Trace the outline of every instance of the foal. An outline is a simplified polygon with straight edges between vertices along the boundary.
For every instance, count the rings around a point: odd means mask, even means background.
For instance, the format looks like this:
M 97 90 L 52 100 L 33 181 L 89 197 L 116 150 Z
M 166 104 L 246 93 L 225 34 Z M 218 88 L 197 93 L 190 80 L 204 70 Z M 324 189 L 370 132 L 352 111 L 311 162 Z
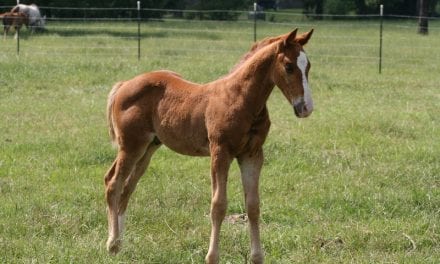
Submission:
M 238 159 L 244 189 L 246 209 L 248 215 L 251 245 L 251 262 L 256 263 L 263 263 L 263 254 L 260 241 L 259 224 L 259 202 L 258 183 L 263 160 L 262 146 L 269 131 L 270 123 L 266 102 L 275 85 L 279 87 L 293 108 L 296 117 L 308 117 L 314 109 L 308 82 L 309 62 L 303 48 L 310 38 L 313 31 L 297 36 L 297 29 L 287 34 L 264 40 L 256 45 L 228 76 L 206 84 L 195 84 L 182 79 L 178 74 L 168 71 L 158 71 L 142 74 L 130 80 L 117 83 L 109 94 L 107 109 L 110 135 L 118 147 L 118 154 L 113 164 L 105 176 L 105 191 L 108 208 L 108 219 L 109 235 L 106 248 L 112 253 L 117 253 L 120 249 L 126 209 L 130 196 L 147 167 L 154 152 L 163 144 L 181 154 L 196 156 L 211 156 L 211 187 L 212 191 L 211 212 L 211 234 L 208 252 L 205 259 L 207 263 L 219 263 L 219 235 L 221 225 L 226 213 L 227 203 L 226 187 L 229 167 L 234 158 Z
M 4 39 L 6 39 L 6 37 L 10 29 L 10 27 L 14 27 L 15 31 L 15 38 L 17 38 L 18 34 L 18 32 L 21 28 L 24 25 L 28 26 L 29 21 L 27 15 L 21 12 L 5 12 L 7 13 L 0 14 L 0 16 L 2 19 L 2 21 L 4 29 Z

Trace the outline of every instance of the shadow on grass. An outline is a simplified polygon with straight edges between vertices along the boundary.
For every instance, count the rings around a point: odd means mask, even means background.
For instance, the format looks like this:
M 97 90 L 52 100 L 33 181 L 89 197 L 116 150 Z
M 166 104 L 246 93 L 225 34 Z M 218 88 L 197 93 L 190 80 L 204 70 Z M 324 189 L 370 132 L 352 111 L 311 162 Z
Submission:
M 74 37 L 103 35 L 118 38 L 138 38 L 138 31 L 137 24 L 133 23 L 122 23 L 88 22 L 86 23 L 82 22 L 75 21 L 71 22 L 47 24 L 45 30 L 31 33 L 29 29 L 22 29 L 20 32 L 20 37 L 27 40 L 33 36 L 57 35 L 63 37 Z M 205 30 L 200 31 L 186 28 L 178 28 L 174 27 L 168 28 L 146 23 L 142 23 L 140 29 L 140 38 L 192 38 L 210 40 L 217 40 L 222 39 L 222 35 L 215 32 L 212 32 Z
M 135 32 L 121 31 L 102 29 L 53 29 L 49 31 L 48 30 L 47 34 L 53 34 L 58 35 L 64 37 L 89 36 L 98 35 L 105 35 L 113 37 L 122 38 L 137 38 L 139 33 Z M 168 37 L 167 32 L 154 32 L 142 33 L 141 31 L 141 38 L 164 38 Z
M 90 24 L 85 25 L 72 23 L 65 26 L 61 26 L 47 27 L 46 31 L 39 34 L 53 34 L 65 37 L 104 35 L 119 38 L 137 38 L 138 34 L 137 27 L 133 26 L 133 24 L 127 24 L 126 27 L 122 24 L 123 26 L 119 25 L 116 27 L 112 27 L 112 24 L 102 24 L 98 25 Z M 204 31 L 197 31 L 185 29 L 177 30 L 175 28 L 169 29 L 165 27 L 159 28 L 146 24 L 142 24 L 140 30 L 140 38 L 162 38 L 177 37 L 188 38 L 188 37 L 200 39 L 213 40 L 218 40 L 223 37 L 214 32 Z

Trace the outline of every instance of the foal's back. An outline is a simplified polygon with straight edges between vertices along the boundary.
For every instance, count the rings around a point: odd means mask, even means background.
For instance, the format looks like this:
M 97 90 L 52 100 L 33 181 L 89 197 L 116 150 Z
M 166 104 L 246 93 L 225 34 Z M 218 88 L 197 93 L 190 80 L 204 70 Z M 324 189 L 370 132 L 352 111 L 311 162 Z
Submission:
M 117 125 L 117 133 L 124 133 L 123 138 L 130 139 L 130 144 L 136 139 L 136 144 L 142 144 L 153 137 L 160 138 L 161 142 L 178 153 L 196 156 L 204 156 L 209 155 L 206 125 L 205 120 L 205 111 L 209 102 L 209 89 L 205 86 L 189 82 L 181 78 L 178 74 L 168 71 L 156 71 L 143 74 L 122 83 L 118 89 L 114 102 L 113 113 L 119 113 L 113 117 Z

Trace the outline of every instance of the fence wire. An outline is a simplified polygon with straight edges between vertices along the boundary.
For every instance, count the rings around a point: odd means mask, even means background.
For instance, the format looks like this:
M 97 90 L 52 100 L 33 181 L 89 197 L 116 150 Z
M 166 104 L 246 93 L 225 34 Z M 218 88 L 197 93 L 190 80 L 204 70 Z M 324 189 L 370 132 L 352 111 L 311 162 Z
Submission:
M 228 21 L 189 19 L 174 16 L 177 11 L 186 14 L 199 14 L 201 10 L 147 9 L 141 9 L 142 12 L 159 12 L 165 15 L 160 18 L 142 16 L 140 36 L 138 34 L 137 18 L 134 13 L 137 8 L 84 8 L 40 7 L 43 12 L 68 11 L 75 10 L 83 12 L 84 17 L 59 17 L 54 15 L 47 18 L 46 32 L 39 34 L 24 33 L 22 37 L 21 54 L 38 54 L 44 56 L 57 56 L 65 54 L 104 56 L 114 56 L 118 53 L 135 58 L 138 52 L 137 41 L 141 37 L 141 48 L 142 58 L 158 58 L 171 55 L 176 58 L 188 58 L 195 60 L 217 61 L 219 57 L 229 56 L 237 59 L 248 50 L 253 41 L 253 20 L 248 19 L 249 11 L 207 10 L 202 13 L 229 12 L 238 16 L 236 21 Z M 304 31 L 314 27 L 317 33 L 314 37 L 314 42 L 310 44 L 311 58 L 324 62 L 337 60 L 357 64 L 365 64 L 374 67 L 378 63 L 379 37 L 379 15 L 357 15 L 337 16 L 325 14 L 321 16 L 323 20 L 310 19 L 311 15 L 282 12 L 265 12 L 270 21 L 257 21 L 257 33 L 258 39 L 283 33 L 298 26 Z M 418 17 L 391 15 L 384 15 L 384 51 L 385 67 L 391 63 L 414 64 L 420 58 L 412 58 L 411 42 L 420 37 L 416 35 Z M 438 43 L 440 27 L 439 18 L 429 17 L 431 39 L 422 39 L 423 44 L 419 43 L 418 48 L 426 50 L 427 56 L 424 61 L 435 66 L 439 60 L 440 49 Z M 0 53 L 3 57 L 14 53 L 15 43 L 11 37 L 3 41 Z M 88 17 L 87 12 L 129 12 L 126 17 Z M 389 43 L 397 45 L 408 53 L 403 56 L 395 52 Z M 396 36 L 395 32 L 408 32 L 408 37 Z M 0 10 L 7 10 L 11 6 L 0 6 Z M 180 44 L 176 46 L 166 44 L 166 41 Z M 197 56 L 200 52 L 205 56 Z M 350 29 L 350 34 L 345 33 Z

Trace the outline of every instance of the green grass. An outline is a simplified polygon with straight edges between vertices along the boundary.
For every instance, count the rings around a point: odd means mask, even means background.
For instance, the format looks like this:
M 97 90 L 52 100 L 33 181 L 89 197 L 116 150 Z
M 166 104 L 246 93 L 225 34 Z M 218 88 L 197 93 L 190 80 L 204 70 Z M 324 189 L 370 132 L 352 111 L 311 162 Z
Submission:
M 223 76 L 250 47 L 253 38 L 252 23 L 164 21 L 143 23 L 142 58 L 137 62 L 136 25 L 128 23 L 49 23 L 49 32 L 32 36 L 23 31 L 19 57 L 15 53 L 15 43 L 11 37 L 1 43 L 0 62 L 0 263 L 202 263 L 208 246 L 210 225 L 208 216 L 210 195 L 209 159 L 185 157 L 163 148 L 156 153 L 147 174 L 142 179 L 131 201 L 123 250 L 114 258 L 105 251 L 107 228 L 104 197 L 103 176 L 115 156 L 108 139 L 105 118 L 106 97 L 113 83 L 153 69 L 171 69 L 196 82 L 206 82 Z M 297 120 L 281 92 L 275 89 L 268 102 L 272 126 L 265 148 L 266 158 L 261 180 L 262 218 L 262 237 L 267 263 L 440 263 L 440 162 L 439 23 L 432 21 L 430 35 L 422 38 L 416 34 L 415 23 L 404 21 L 387 21 L 384 30 L 383 74 L 378 75 L 378 21 L 304 21 L 287 24 L 259 23 L 258 38 L 284 33 L 298 26 L 302 32 L 314 26 L 316 31 L 306 49 L 312 62 L 310 77 L 316 109 L 309 119 Z M 245 223 L 224 223 L 221 236 L 221 263 L 243 263 L 249 256 L 248 232 Z M 238 169 L 235 163 L 231 169 L 228 189 L 230 214 L 243 212 L 243 197 Z

